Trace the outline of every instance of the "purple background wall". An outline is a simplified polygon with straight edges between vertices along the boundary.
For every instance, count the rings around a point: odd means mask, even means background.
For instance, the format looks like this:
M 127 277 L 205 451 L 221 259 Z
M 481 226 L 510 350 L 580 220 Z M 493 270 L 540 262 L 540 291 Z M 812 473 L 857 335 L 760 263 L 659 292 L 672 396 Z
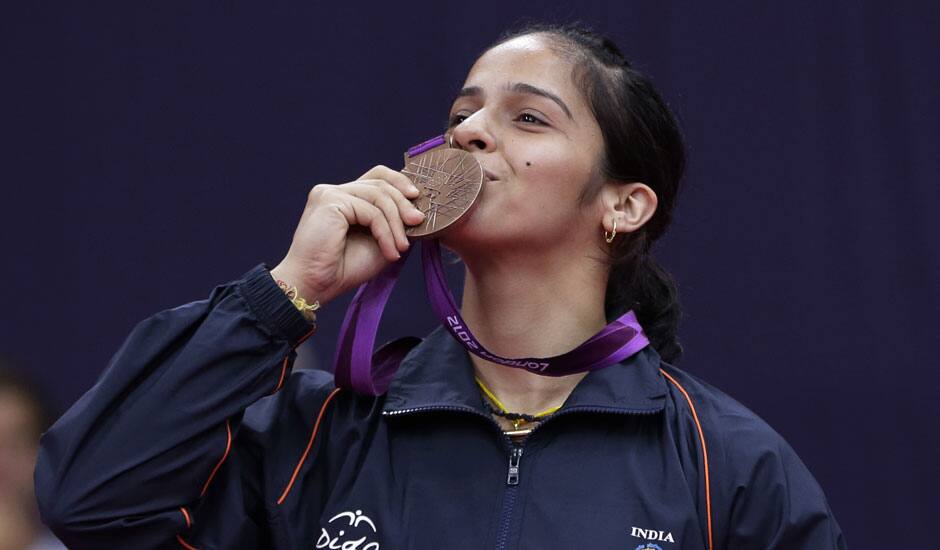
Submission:
M 154 7 L 21 7 L 0 17 L 2 57 L 3 214 L 0 352 L 18 359 L 64 408 L 89 387 L 136 321 L 162 309 L 207 296 L 210 290 L 264 260 L 273 265 L 285 254 L 310 185 L 351 180 L 376 163 L 398 166 L 403 149 L 439 131 L 451 99 L 479 50 L 522 15 L 551 20 L 581 19 L 614 36 L 637 65 L 649 72 L 680 115 L 690 148 L 690 168 L 674 225 L 656 253 L 679 280 L 687 316 L 681 329 L 687 353 L 681 366 L 724 389 L 763 416 L 789 440 L 823 485 L 853 548 L 930 547 L 938 488 L 936 361 L 927 348 L 936 339 L 940 264 L 937 180 L 940 138 L 938 9 L 914 3 L 867 2 L 767 3 L 632 2 L 574 9 L 539 3 L 387 4 L 358 9 L 342 3 L 249 9 L 225 2 Z M 426 332 L 433 326 L 414 261 L 386 315 L 385 336 Z M 307 365 L 327 365 L 345 304 L 336 303 L 322 313 L 323 329 L 301 352 Z

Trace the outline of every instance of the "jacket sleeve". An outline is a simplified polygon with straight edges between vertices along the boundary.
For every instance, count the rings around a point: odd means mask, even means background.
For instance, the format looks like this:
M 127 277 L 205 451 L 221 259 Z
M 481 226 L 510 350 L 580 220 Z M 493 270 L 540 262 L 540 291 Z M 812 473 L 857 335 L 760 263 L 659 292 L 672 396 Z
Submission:
M 727 466 L 732 474 L 730 512 L 727 548 L 739 550 L 846 549 L 846 544 L 842 532 L 820 486 L 804 464 L 786 441 L 762 421 L 751 421 L 739 425 L 734 435 L 736 442 L 731 464 Z
M 188 529 L 192 511 L 213 482 L 228 484 L 224 493 L 241 497 L 225 505 L 237 508 L 241 517 L 236 528 L 244 542 L 263 537 L 264 514 L 252 508 L 253 494 L 258 491 L 257 457 L 248 445 L 234 446 L 246 407 L 281 388 L 295 357 L 294 348 L 312 332 L 312 327 L 277 287 L 264 265 L 259 265 L 237 280 L 214 289 L 209 298 L 154 315 L 135 327 L 94 386 L 82 397 L 43 435 L 35 474 L 36 490 L 42 518 L 69 548 L 181 548 L 177 534 Z M 226 459 L 240 464 L 233 468 L 221 468 Z

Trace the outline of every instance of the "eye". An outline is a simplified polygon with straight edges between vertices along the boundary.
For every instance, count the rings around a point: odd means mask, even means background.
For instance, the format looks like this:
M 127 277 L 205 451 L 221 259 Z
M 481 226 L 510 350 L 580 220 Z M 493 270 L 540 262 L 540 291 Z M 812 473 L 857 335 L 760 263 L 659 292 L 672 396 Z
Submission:
M 531 124 L 542 125 L 547 124 L 539 118 L 535 116 L 530 113 L 523 113 L 518 116 L 516 120 L 527 123 Z
M 447 126 L 448 128 L 452 128 L 458 125 L 468 118 L 468 116 L 464 114 L 455 114 L 449 118 Z

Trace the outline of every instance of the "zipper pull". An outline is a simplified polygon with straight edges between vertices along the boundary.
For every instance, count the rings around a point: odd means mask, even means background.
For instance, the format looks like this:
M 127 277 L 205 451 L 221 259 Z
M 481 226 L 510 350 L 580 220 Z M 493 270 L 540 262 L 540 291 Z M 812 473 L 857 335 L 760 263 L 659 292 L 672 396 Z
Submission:
M 519 470 L 521 457 L 523 453 L 523 447 L 513 446 L 510 454 L 508 475 L 507 480 L 507 484 L 511 486 L 514 485 L 518 485 L 519 481 Z

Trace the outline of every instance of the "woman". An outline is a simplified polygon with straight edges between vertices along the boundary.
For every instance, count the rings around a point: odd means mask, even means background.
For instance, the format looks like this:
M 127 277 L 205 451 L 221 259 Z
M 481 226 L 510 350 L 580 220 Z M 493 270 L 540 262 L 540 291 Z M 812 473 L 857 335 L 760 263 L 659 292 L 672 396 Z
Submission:
M 613 43 L 579 28 L 530 28 L 499 41 L 476 61 L 450 111 L 449 141 L 478 159 L 487 173 L 482 200 L 470 216 L 445 234 L 443 242 L 463 258 L 467 273 L 461 313 L 479 341 L 501 357 L 551 357 L 574 349 L 627 309 L 633 309 L 651 343 L 621 363 L 592 371 L 553 377 L 490 362 L 468 352 L 444 330 L 436 330 L 407 355 L 386 394 L 374 398 L 336 387 L 327 372 L 299 372 L 287 377 L 297 344 L 313 333 L 304 300 L 322 305 L 371 278 L 410 247 L 404 229 L 424 219 L 409 201 L 418 195 L 407 176 L 380 165 L 349 184 L 314 186 L 286 257 L 270 272 L 262 266 L 215 290 L 209 299 L 157 314 L 136 327 L 98 383 L 45 435 L 36 480 L 44 518 L 70 547 L 301 548 L 361 549 L 398 548 L 844 548 L 844 542 L 818 485 L 786 443 L 752 413 L 721 393 L 671 366 L 681 355 L 675 332 L 679 314 L 675 286 L 647 252 L 668 225 L 683 168 L 683 146 L 674 119 L 646 78 L 629 66 Z

